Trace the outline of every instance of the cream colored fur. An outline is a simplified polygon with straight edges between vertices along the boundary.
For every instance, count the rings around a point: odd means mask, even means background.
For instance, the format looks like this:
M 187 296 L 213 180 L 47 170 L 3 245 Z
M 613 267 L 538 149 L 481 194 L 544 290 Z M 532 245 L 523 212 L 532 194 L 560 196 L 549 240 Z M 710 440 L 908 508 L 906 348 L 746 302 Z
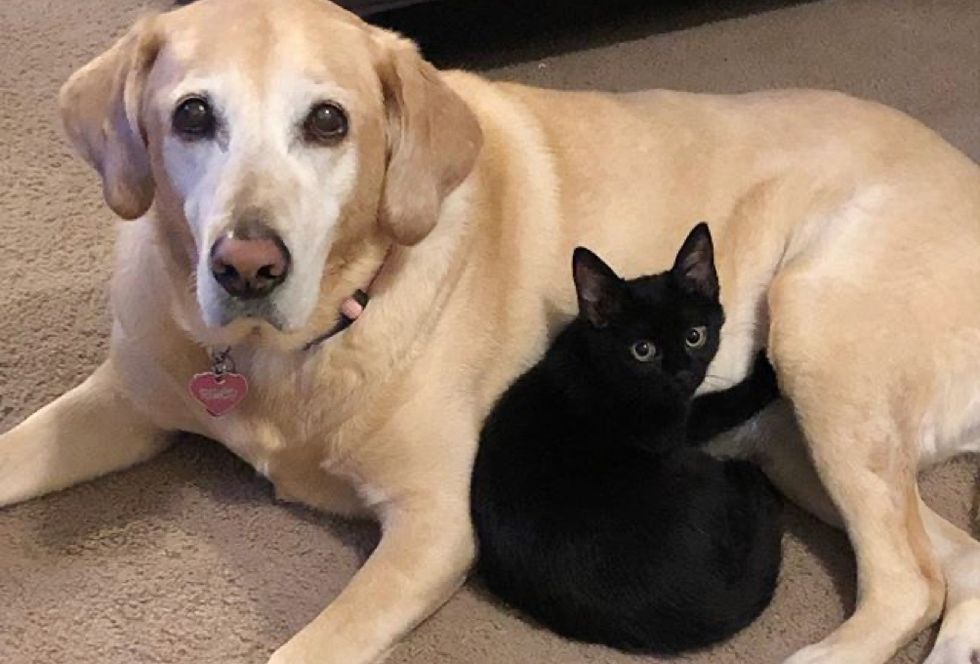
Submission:
M 896 111 L 829 92 L 787 91 L 724 97 L 661 91 L 629 95 L 543 91 L 432 69 L 411 44 L 318 0 L 202 0 L 186 8 L 144 19 L 112 49 L 72 77 L 62 94 L 68 137 L 102 176 L 108 204 L 123 217 L 139 219 L 121 229 L 112 295 L 115 323 L 109 359 L 90 379 L 0 438 L 0 506 L 24 500 L 145 460 L 164 446 L 167 433 L 184 429 L 219 440 L 270 478 L 281 497 L 342 514 L 372 514 L 383 524 L 382 543 L 328 609 L 271 656 L 274 664 L 364 664 L 381 660 L 398 638 L 438 608 L 462 584 L 476 551 L 468 514 L 468 480 L 482 418 L 508 383 L 537 358 L 552 334 L 575 310 L 569 264 L 573 246 L 587 245 L 629 276 L 661 270 L 695 221 L 711 223 L 727 320 L 708 390 L 742 379 L 756 351 L 766 345 L 797 418 L 784 404 L 749 427 L 773 477 L 789 494 L 829 520 L 841 518 L 857 551 L 860 591 L 855 615 L 825 640 L 789 658 L 792 664 L 876 664 L 947 610 L 931 664 L 967 664 L 980 647 L 980 544 L 936 516 L 919 500 L 915 474 L 920 466 L 980 446 L 980 169 L 926 128 Z M 269 208 L 286 241 L 303 247 L 281 301 L 285 325 L 240 319 L 221 328 L 201 258 L 209 242 L 243 203 Z M 188 396 L 187 380 L 208 367 L 207 346 L 228 346 L 252 385 L 248 398 L 231 416 L 213 420 Z M 222 147 L 181 145 L 170 135 L 169 114 L 180 91 L 204 89 L 221 101 L 230 137 Z M 345 103 L 353 130 L 342 147 L 311 150 L 288 133 L 320 94 Z M 373 275 L 387 256 L 370 305 L 352 328 L 310 352 L 302 347 L 332 324 L 341 301 Z M 238 32 L 213 31 L 233 11 Z

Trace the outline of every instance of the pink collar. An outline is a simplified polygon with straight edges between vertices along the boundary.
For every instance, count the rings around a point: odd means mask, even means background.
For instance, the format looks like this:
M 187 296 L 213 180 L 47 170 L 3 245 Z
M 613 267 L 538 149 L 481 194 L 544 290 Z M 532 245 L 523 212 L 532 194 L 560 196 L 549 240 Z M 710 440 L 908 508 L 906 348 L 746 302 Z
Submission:
M 309 351 L 348 328 L 355 321 L 362 315 L 370 299 L 369 293 L 362 289 L 358 289 L 341 304 L 337 321 L 329 330 L 307 343 L 303 348 L 304 351 Z
M 303 348 L 304 351 L 309 351 L 348 328 L 355 321 L 362 315 L 370 299 L 370 292 L 383 269 L 391 253 L 391 249 L 389 249 L 377 270 L 365 288 L 356 290 L 353 294 L 342 302 L 339 311 L 339 318 L 329 330 L 307 343 Z

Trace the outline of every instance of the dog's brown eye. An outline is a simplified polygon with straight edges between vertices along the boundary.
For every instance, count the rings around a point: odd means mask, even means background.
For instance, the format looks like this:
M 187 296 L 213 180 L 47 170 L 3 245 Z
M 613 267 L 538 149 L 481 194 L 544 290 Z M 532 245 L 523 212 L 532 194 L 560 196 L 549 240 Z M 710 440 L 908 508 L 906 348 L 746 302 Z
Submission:
M 688 347 L 694 349 L 700 348 L 704 346 L 707 340 L 707 334 L 705 326 L 698 326 L 688 330 L 685 337 L 685 342 Z
M 326 102 L 314 106 L 304 122 L 304 130 L 308 140 L 326 144 L 332 144 L 343 138 L 348 132 L 348 120 L 343 110 L 337 104 Z
M 209 137 L 213 135 L 215 124 L 214 116 L 210 106 L 205 99 L 198 97 L 190 97 L 180 102 L 174 112 L 172 122 L 175 131 L 184 137 L 192 139 Z
M 641 340 L 634 343 L 631 348 L 631 351 L 635 359 L 641 362 L 648 362 L 654 359 L 656 352 L 655 346 L 651 341 L 645 340 Z

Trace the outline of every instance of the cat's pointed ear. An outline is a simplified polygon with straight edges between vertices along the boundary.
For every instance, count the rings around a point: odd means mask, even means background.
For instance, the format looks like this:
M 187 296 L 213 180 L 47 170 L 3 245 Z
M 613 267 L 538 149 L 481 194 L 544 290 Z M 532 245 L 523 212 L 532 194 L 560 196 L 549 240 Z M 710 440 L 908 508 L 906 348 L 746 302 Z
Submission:
M 580 314 L 594 326 L 600 328 L 607 326 L 621 309 L 624 286 L 623 282 L 615 272 L 594 253 L 582 247 L 577 247 L 573 255 L 573 275 L 577 293 Z
M 714 262 L 713 242 L 707 223 L 701 221 L 688 235 L 676 258 L 671 272 L 683 287 L 715 300 L 719 294 L 719 284 Z

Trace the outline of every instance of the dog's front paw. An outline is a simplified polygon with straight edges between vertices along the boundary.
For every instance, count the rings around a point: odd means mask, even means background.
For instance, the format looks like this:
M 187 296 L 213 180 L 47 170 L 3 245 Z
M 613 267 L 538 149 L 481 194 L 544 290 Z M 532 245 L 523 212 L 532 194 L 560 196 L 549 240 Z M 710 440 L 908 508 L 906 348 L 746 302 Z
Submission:
M 295 635 L 271 655 L 268 664 L 341 664 L 343 660 L 338 658 L 345 654 L 342 643 L 334 643 L 332 648 L 326 645 L 330 640 L 318 638 L 309 628 Z
M 871 660 L 862 654 L 847 648 L 835 647 L 828 643 L 822 642 L 804 648 L 785 660 L 783 664 L 867 664 Z
M 826 652 L 825 648 L 819 644 L 815 644 L 807 647 L 795 653 L 784 661 L 783 664 L 831 664 L 831 660 L 827 659 L 832 653 Z
M 268 664 L 313 664 L 312 660 L 308 660 L 304 655 L 295 652 L 289 649 L 288 644 L 275 652 L 268 661 Z
M 14 437 L 13 431 L 0 434 L 0 508 L 17 503 L 31 496 L 24 489 L 24 485 L 28 484 L 30 477 L 27 471 L 18 472 L 19 467 L 23 464 L 18 463 L 17 453 L 23 447 L 22 442 Z

